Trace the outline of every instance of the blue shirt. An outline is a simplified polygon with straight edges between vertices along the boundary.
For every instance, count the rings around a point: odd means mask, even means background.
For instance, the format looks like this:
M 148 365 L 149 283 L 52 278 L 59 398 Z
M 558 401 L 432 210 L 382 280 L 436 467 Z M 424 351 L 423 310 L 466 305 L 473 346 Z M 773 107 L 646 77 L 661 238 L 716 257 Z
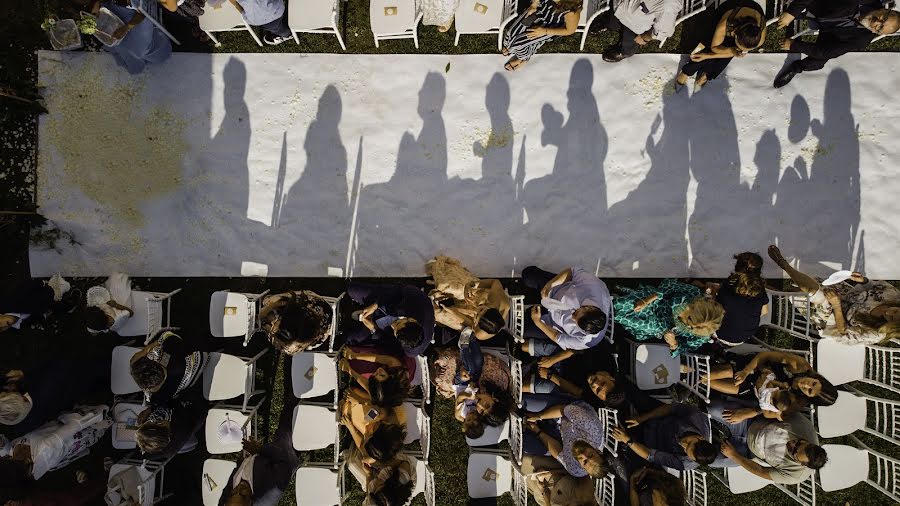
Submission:
M 605 283 L 592 274 L 581 268 L 572 267 L 572 279 L 552 288 L 548 296 L 542 299 L 541 303 L 549 312 L 541 318 L 544 322 L 560 332 L 556 342 L 561 348 L 568 350 L 583 350 L 597 345 L 607 334 L 612 323 L 612 300 L 607 287 Z M 607 317 L 606 325 L 599 333 L 589 334 L 579 327 L 572 316 L 583 305 L 597 306 Z
M 284 13 L 285 7 L 284 0 L 237 0 L 244 10 L 244 15 L 248 23 L 253 26 L 261 26 L 281 18 Z

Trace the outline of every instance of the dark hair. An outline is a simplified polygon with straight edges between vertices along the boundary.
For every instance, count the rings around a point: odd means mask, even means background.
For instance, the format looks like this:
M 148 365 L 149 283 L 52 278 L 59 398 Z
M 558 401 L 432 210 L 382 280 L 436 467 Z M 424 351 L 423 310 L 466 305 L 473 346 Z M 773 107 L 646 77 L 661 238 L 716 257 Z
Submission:
M 484 423 L 494 427 L 501 426 L 507 419 L 513 408 L 513 399 L 510 393 L 494 384 L 489 382 L 482 383 L 482 389 L 491 396 L 494 402 L 492 407 L 487 413 L 483 415 Z
M 462 424 L 462 430 L 466 437 L 472 439 L 476 439 L 480 437 L 484 434 L 485 428 L 482 417 L 478 414 L 476 410 L 471 410 L 465 418 Z
M 735 41 L 742 46 L 748 48 L 754 48 L 758 46 L 761 39 L 762 31 L 757 20 L 748 16 L 742 18 L 736 19 L 734 23 L 733 30 Z
M 836 402 L 838 394 L 838 389 L 828 380 L 819 374 L 814 372 L 807 372 L 794 375 L 792 382 L 792 391 L 795 391 L 801 399 L 807 399 L 809 403 L 818 406 L 831 406 Z M 819 380 L 821 387 L 820 392 L 817 396 L 812 398 L 806 397 L 803 393 L 798 391 L 793 388 L 793 381 L 801 377 L 813 378 Z
M 762 257 L 756 253 L 750 252 L 744 252 L 734 256 L 735 261 L 734 271 L 726 281 L 733 286 L 736 294 L 746 297 L 754 297 L 765 291 L 765 282 L 761 276 L 763 261 Z
M 97 331 L 106 330 L 112 326 L 109 321 L 109 316 L 100 308 L 95 306 L 91 306 L 84 309 L 83 319 L 84 323 L 89 329 Z
M 805 454 L 808 460 L 805 466 L 815 470 L 821 469 L 828 461 L 828 457 L 826 451 L 820 446 L 810 443 L 805 447 Z
M 415 482 L 411 480 L 404 483 L 400 481 L 400 474 L 398 466 L 390 466 L 390 475 L 383 482 L 382 487 L 378 490 L 366 496 L 369 500 L 368 504 L 375 506 L 399 506 L 405 504 L 411 497 Z
M 290 299 L 279 309 L 270 313 L 269 318 L 280 316 L 279 332 L 271 338 L 273 346 L 291 355 L 303 351 L 317 343 L 316 341 L 326 334 L 331 323 L 331 311 L 326 302 L 312 297 L 303 292 L 298 293 L 292 292 Z
M 593 479 L 601 479 L 607 475 L 608 469 L 605 457 L 602 450 L 598 450 L 585 440 L 579 439 L 574 441 L 571 448 L 573 453 L 579 453 L 589 448 L 594 449 L 599 458 L 597 462 L 599 469 L 596 469 L 594 473 L 583 466 L 582 467 Z
M 614 385 L 610 391 L 606 395 L 606 399 L 602 406 L 612 409 L 621 410 L 625 405 L 627 400 L 626 396 L 625 387 L 627 379 L 618 375 L 611 375 L 614 381 Z
M 505 321 L 500 311 L 494 308 L 488 308 L 481 316 L 477 324 L 478 328 L 489 334 L 494 335 L 501 331 L 505 325 Z
M 404 426 L 393 424 L 381 423 L 364 443 L 364 449 L 368 455 L 378 461 L 387 461 L 392 459 L 399 453 L 403 446 L 406 435 L 406 430 Z
M 577 322 L 578 327 L 590 334 L 596 334 L 602 331 L 606 325 L 607 318 L 604 312 L 599 307 L 586 305 L 580 307 L 584 310 Z
M 34 483 L 33 479 L 30 475 L 27 468 L 19 462 L 13 460 L 11 456 L 0 457 L 0 502 L 4 502 L 11 500 L 20 500 L 26 498 L 31 487 Z
M 718 454 L 718 448 L 710 442 L 703 440 L 699 440 L 694 446 L 694 459 L 698 464 L 705 465 L 711 464 L 716 458 Z
M 141 425 L 136 431 L 135 438 L 137 444 L 142 453 L 147 454 L 156 454 L 162 452 L 171 442 L 171 433 L 169 425 L 156 422 L 148 422 Z
M 130 369 L 131 375 L 137 385 L 143 390 L 148 390 L 156 387 L 162 384 L 165 379 L 165 370 L 163 366 L 157 362 L 152 360 L 144 356 L 130 364 Z
M 396 339 L 400 342 L 401 346 L 405 349 L 415 348 L 421 342 L 423 335 L 423 328 L 416 320 L 406 320 L 403 326 L 395 334 Z
M 641 496 L 646 491 L 652 494 L 652 491 L 658 491 L 664 496 L 666 504 L 670 506 L 679 506 L 687 504 L 686 499 L 686 492 L 682 481 L 674 476 L 664 471 L 648 468 L 637 487 Z
M 377 380 L 374 375 L 369 377 L 367 383 L 368 390 L 371 397 L 372 403 L 380 407 L 390 408 L 391 407 L 400 406 L 409 395 L 411 387 L 408 372 L 405 367 L 394 367 L 390 368 L 384 367 L 389 377 L 383 381 Z

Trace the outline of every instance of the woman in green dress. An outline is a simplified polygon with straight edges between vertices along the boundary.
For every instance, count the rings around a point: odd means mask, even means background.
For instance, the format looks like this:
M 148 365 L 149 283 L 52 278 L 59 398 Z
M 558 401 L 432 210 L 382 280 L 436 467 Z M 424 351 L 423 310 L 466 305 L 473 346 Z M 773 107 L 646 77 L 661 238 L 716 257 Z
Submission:
M 658 339 L 663 339 L 669 346 L 674 357 L 686 351 L 692 351 L 709 342 L 711 337 L 720 326 L 724 315 L 724 308 L 711 298 L 705 297 L 698 287 L 671 279 L 666 279 L 657 287 L 643 285 L 614 300 L 615 320 L 631 333 L 634 338 L 640 341 Z

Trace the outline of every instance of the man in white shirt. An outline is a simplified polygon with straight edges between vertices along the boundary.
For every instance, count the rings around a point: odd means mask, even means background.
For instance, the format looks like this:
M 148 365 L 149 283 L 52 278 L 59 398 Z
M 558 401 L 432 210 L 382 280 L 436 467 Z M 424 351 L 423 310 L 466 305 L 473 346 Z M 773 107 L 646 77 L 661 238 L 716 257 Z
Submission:
M 633 55 L 637 50 L 637 46 L 643 46 L 653 40 L 663 40 L 673 34 L 678 14 L 682 7 L 682 0 L 616 0 L 614 6 L 614 16 L 607 28 L 620 31 L 620 41 L 618 45 L 603 53 L 603 60 L 609 62 L 617 62 Z

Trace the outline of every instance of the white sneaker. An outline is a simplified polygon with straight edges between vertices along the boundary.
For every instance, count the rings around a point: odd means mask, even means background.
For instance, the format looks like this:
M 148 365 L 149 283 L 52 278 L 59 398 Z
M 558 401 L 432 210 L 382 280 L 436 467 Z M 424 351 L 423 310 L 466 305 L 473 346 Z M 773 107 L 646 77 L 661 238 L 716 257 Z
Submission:
M 293 37 L 284 37 L 271 34 L 267 34 L 263 36 L 263 40 L 266 44 L 275 46 L 280 44 L 291 39 Z

